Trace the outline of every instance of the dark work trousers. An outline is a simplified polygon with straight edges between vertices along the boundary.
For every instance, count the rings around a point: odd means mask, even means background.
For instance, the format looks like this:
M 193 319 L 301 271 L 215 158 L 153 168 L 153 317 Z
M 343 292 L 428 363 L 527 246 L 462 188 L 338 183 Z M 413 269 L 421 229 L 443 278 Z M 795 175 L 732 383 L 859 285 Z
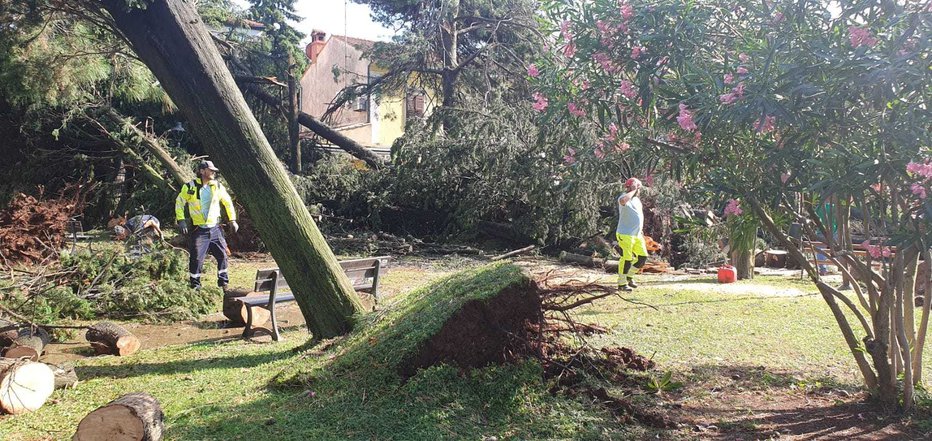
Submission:
M 208 253 L 212 255 L 216 258 L 218 266 L 218 286 L 224 287 L 229 283 L 227 253 L 226 255 L 227 246 L 222 229 L 218 226 L 210 228 L 202 227 L 197 227 L 191 232 L 189 253 L 190 255 L 189 267 L 190 277 L 190 284 L 192 288 L 200 288 L 204 259 Z

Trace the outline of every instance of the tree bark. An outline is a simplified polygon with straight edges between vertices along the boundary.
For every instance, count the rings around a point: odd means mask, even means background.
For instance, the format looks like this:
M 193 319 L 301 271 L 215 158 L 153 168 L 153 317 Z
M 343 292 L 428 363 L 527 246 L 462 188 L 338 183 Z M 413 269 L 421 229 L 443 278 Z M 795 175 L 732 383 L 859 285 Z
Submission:
M 140 340 L 121 326 L 110 322 L 100 322 L 88 328 L 85 338 L 88 340 L 98 355 L 108 355 L 127 356 L 136 352 L 140 347 Z
M 54 375 L 52 371 L 47 365 L 31 361 L 6 358 L 0 358 L 0 410 L 10 414 L 18 414 L 35 411 L 43 405 L 54 390 Z
M 292 153 L 292 172 L 296 174 L 301 173 L 302 169 L 301 146 L 299 136 L 299 125 L 297 120 L 297 116 L 299 111 L 298 93 L 293 56 L 289 52 L 289 61 L 288 84 L 289 93 L 288 112 L 288 122 L 289 140 Z
M 131 44 L 139 58 L 145 62 L 191 124 L 192 129 L 252 217 L 263 240 L 291 285 L 308 326 L 316 338 L 327 338 L 345 334 L 352 329 L 353 315 L 363 310 L 361 302 L 310 215 L 243 98 L 192 2 L 176 0 L 157 0 L 148 2 L 145 9 L 128 8 L 123 0 L 103 0 L 103 4 L 113 17 L 117 27 Z
M 137 392 L 124 395 L 93 411 L 82 419 L 73 438 L 74 441 L 97 441 L 101 440 L 118 441 L 161 441 L 164 428 L 164 415 L 158 400 L 146 393 Z
M 746 280 L 753 279 L 754 271 L 754 254 L 752 250 L 740 250 L 734 252 L 734 260 L 738 280 Z
M 48 366 L 52 369 L 54 376 L 54 385 L 55 389 L 66 388 L 71 388 L 77 385 L 79 380 L 74 367 L 72 364 L 58 364 L 60 365 L 49 364 Z

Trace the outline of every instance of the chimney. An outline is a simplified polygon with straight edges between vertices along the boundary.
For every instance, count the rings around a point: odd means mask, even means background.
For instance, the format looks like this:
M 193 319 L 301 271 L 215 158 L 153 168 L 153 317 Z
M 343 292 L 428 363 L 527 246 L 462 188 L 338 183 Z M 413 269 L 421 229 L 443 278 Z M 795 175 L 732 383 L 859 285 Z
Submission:
M 312 64 L 316 62 L 316 60 L 326 43 L 325 39 L 326 35 L 325 31 L 316 30 L 312 30 L 311 37 L 311 42 L 306 47 L 306 54 Z

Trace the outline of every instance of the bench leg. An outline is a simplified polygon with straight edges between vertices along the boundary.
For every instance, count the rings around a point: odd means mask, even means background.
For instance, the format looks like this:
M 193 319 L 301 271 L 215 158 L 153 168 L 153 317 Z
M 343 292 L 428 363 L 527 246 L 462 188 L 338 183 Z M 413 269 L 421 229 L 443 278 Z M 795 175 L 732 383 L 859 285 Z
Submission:
M 247 319 L 245 327 L 241 338 L 247 338 L 251 335 L 252 331 L 253 316 L 252 307 L 246 305 L 247 315 Z
M 282 340 L 279 330 L 277 322 L 276 313 L 276 309 L 274 304 L 269 306 L 270 314 L 271 325 L 272 337 L 273 341 L 278 341 Z

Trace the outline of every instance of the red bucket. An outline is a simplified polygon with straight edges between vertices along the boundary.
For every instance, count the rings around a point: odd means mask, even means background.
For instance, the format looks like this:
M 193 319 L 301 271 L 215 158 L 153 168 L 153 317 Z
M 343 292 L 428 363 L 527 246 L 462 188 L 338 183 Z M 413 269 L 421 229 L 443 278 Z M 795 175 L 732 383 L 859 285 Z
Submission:
M 737 272 L 734 266 L 728 265 L 724 265 L 718 269 L 718 279 L 719 283 L 733 283 L 737 281 Z

